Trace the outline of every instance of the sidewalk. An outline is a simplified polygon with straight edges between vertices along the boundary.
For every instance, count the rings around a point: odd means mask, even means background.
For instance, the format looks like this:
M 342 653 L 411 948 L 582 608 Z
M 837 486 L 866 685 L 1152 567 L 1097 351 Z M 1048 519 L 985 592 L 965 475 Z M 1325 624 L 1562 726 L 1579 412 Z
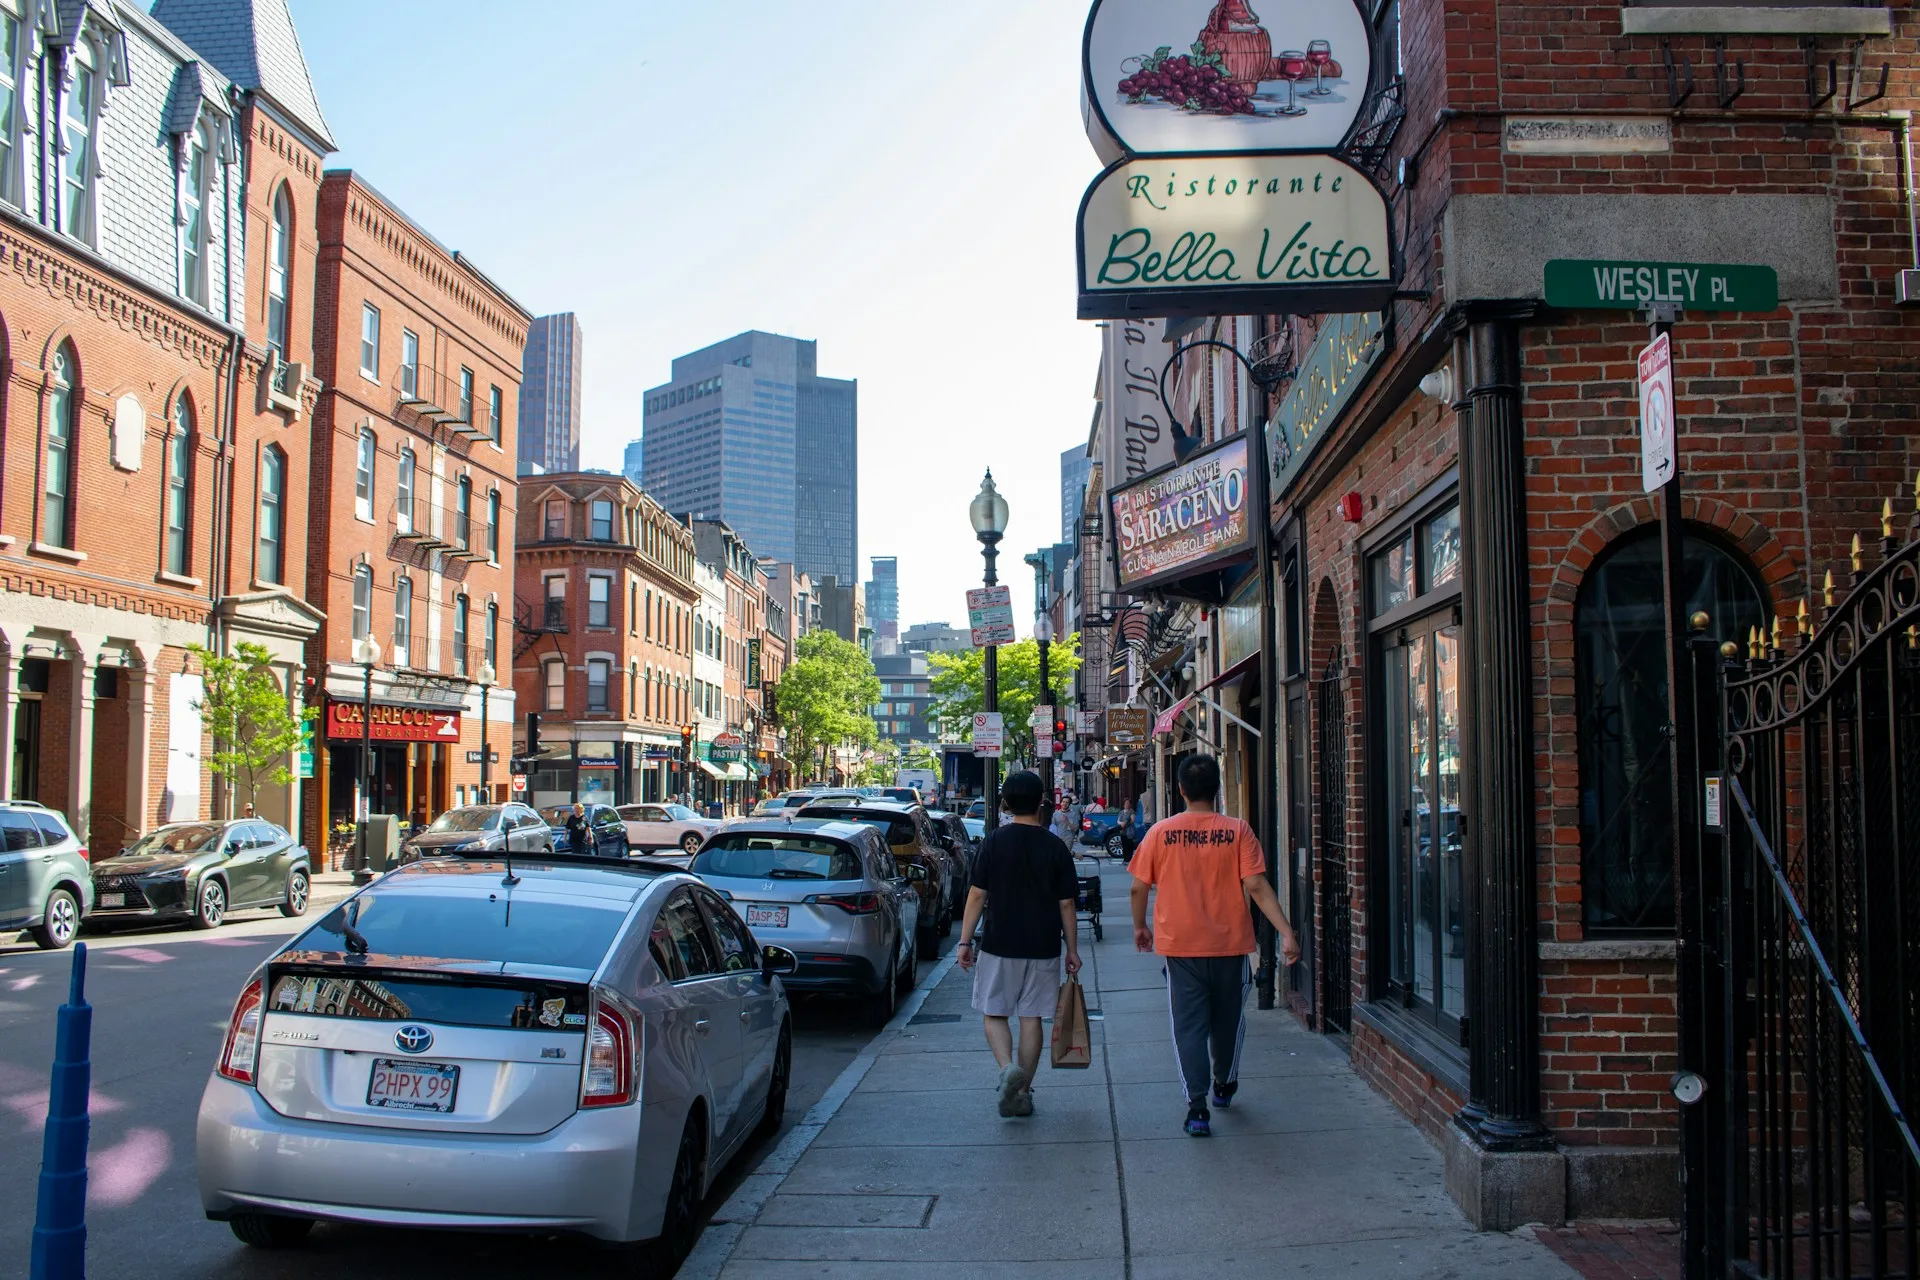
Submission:
M 1525 1236 L 1473 1233 L 1443 1191 L 1441 1156 L 1392 1106 L 1355 1077 L 1337 1047 L 1306 1030 L 1288 1013 L 1250 1011 L 1240 1093 L 1232 1110 L 1215 1112 L 1212 1139 L 1185 1137 L 1159 960 L 1133 952 L 1124 868 L 1103 867 L 1106 941 L 1095 945 L 1083 923 L 1082 945 L 1096 1051 L 1091 1071 L 1054 1071 L 1042 1059 L 1032 1119 L 1002 1119 L 996 1114 L 993 1063 L 970 1005 L 970 977 L 947 962 L 917 1013 L 910 1006 L 849 1070 L 851 1091 L 835 1088 L 720 1212 L 684 1275 L 737 1279 L 898 1276 L 904 1264 L 957 1266 L 968 1277 L 1156 1280 L 1160 1277 L 1389 1276 L 1569 1280 L 1575 1275 L 1542 1244 Z

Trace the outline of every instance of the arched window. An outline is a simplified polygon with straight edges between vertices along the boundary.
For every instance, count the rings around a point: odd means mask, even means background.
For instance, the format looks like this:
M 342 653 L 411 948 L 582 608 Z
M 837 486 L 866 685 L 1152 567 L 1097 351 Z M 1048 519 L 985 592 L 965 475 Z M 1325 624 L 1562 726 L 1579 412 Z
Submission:
M 467 596 L 463 594 L 456 597 L 453 624 L 453 650 L 455 675 L 466 677 L 469 671 L 468 636 L 470 603 Z
M 355 567 L 353 586 L 352 615 L 352 638 L 357 641 L 370 635 L 372 592 L 372 572 L 369 565 L 363 563 Z
M 394 595 L 394 615 L 392 639 L 392 662 L 396 668 L 410 666 L 410 648 L 413 596 L 410 578 L 403 575 L 396 581 Z
M 357 518 L 370 523 L 373 519 L 373 501 L 374 473 L 377 450 L 377 443 L 372 429 L 363 428 L 358 435 L 355 477 L 355 513 Z
M 463 551 L 470 549 L 472 487 L 471 478 L 463 475 L 458 482 L 456 494 L 456 519 L 455 540 L 459 548 Z
M 190 402 L 184 393 L 176 398 L 166 457 L 164 512 L 164 565 L 168 573 L 185 577 L 191 570 L 192 473 L 194 420 Z
M 52 362 L 41 540 L 50 546 L 73 549 L 72 457 L 77 431 L 77 363 L 70 345 L 64 343 L 56 350 Z
M 269 445 L 264 452 L 261 472 L 260 495 L 258 577 L 262 583 L 279 584 L 284 583 L 285 481 L 286 456 L 277 445 Z
M 402 534 L 410 534 L 415 531 L 414 511 L 416 456 L 410 448 L 403 446 L 399 453 L 396 475 L 396 530 Z
M 1660 541 L 1650 528 L 1618 542 L 1586 573 L 1576 605 L 1577 691 L 1584 924 L 1587 933 L 1671 936 L 1674 926 L 1668 691 Z M 1684 541 L 1683 616 L 1704 610 L 1715 642 L 1741 638 L 1768 616 L 1763 588 L 1750 567 L 1716 540 L 1689 532 Z
M 498 607 L 496 603 L 488 603 L 486 611 L 486 631 L 484 639 L 485 651 L 485 659 L 488 664 L 497 667 Z
M 267 340 L 269 347 L 284 359 L 286 352 L 289 324 L 292 224 L 291 200 L 286 185 L 282 184 L 276 191 L 272 202 L 267 257 Z

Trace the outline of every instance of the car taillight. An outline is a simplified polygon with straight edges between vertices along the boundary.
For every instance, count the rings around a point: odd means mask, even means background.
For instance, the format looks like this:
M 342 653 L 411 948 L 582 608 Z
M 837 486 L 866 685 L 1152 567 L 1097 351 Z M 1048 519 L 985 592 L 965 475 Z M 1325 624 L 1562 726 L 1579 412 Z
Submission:
M 594 1023 L 589 1036 L 581 1103 L 582 1107 L 602 1107 L 628 1104 L 633 1101 L 634 1032 L 631 1024 L 623 1013 L 602 1005 L 596 1010 Z
M 219 1074 L 229 1079 L 248 1084 L 254 1083 L 263 999 L 263 983 L 256 977 L 240 994 L 233 1011 L 218 1068 Z
M 1091 820 L 1083 818 L 1081 825 L 1081 830 L 1092 830 L 1093 824 Z
M 89 861 L 89 851 L 86 845 L 80 845 L 77 849 L 78 856 L 84 861 Z
M 837 907 L 853 915 L 862 915 L 878 912 L 880 908 L 879 894 L 874 893 L 860 893 L 856 894 L 839 894 L 809 895 L 804 901 L 808 904 Z

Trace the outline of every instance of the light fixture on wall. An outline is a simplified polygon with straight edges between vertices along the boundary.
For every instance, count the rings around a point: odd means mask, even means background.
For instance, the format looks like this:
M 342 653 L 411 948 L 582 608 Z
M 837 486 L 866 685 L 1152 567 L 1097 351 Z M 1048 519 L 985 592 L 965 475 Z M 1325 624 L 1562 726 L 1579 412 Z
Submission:
M 1444 404 L 1452 404 L 1455 396 L 1455 381 L 1451 364 L 1446 364 L 1439 367 L 1420 379 L 1419 388 L 1423 394 Z

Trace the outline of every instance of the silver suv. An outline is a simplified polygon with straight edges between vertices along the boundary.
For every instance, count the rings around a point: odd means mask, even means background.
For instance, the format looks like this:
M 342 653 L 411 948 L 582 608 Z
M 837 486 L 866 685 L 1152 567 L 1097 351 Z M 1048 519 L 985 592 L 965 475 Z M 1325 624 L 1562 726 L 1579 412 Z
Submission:
M 26 928 L 41 949 L 62 949 L 74 940 L 83 918 L 92 911 L 94 896 L 87 852 L 60 813 L 31 801 L 0 801 L 0 932 Z

